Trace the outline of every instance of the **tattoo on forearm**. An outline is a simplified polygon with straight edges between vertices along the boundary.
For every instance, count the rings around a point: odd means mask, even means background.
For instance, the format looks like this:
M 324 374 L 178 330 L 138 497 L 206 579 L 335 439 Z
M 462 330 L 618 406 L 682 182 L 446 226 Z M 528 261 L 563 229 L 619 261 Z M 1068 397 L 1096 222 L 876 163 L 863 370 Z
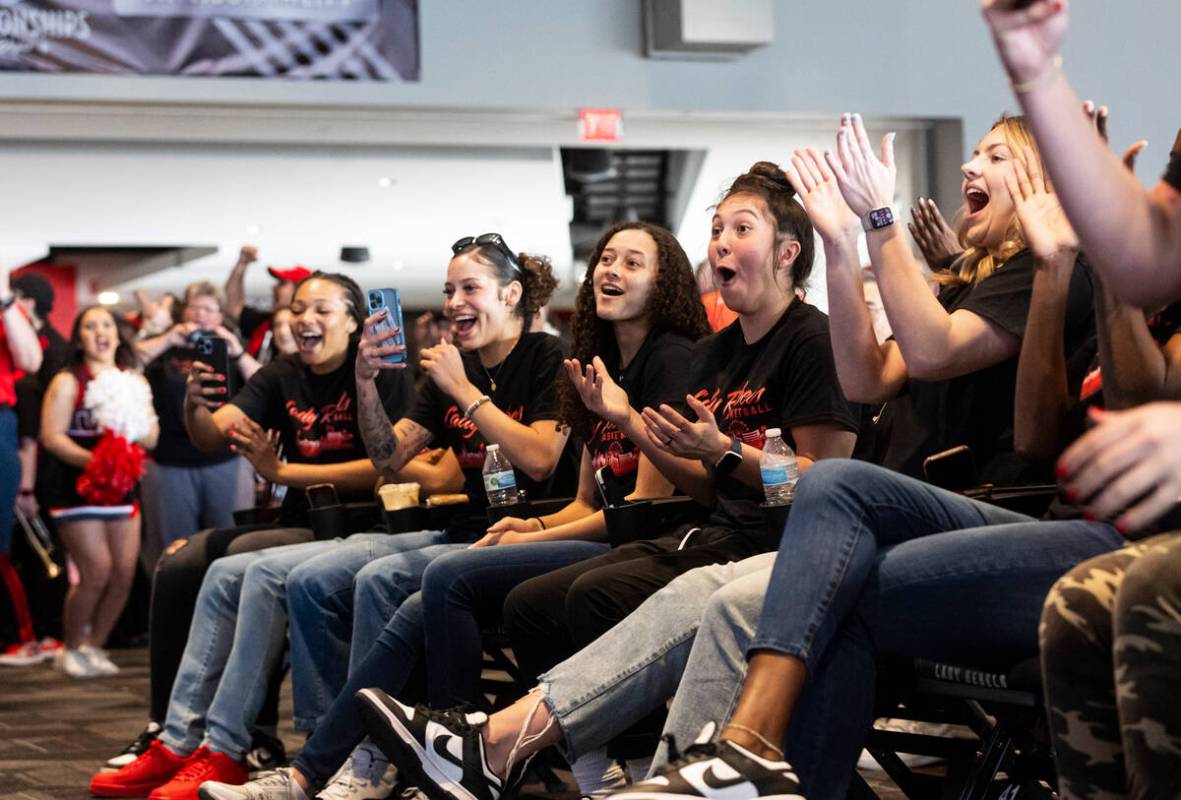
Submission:
M 375 391 L 368 391 L 358 386 L 359 425 L 363 441 L 369 458 L 379 471 L 390 468 L 398 449 L 398 440 L 385 409 Z

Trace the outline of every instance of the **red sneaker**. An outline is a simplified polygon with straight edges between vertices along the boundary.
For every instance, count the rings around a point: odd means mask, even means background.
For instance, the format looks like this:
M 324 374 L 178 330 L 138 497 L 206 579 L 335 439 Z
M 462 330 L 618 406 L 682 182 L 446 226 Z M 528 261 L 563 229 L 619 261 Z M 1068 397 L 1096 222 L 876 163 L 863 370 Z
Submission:
M 90 793 L 100 797 L 142 797 L 156 788 L 170 781 L 182 768 L 186 763 L 187 759 L 174 753 L 158 740 L 154 740 L 148 749 L 132 762 L 115 771 L 100 773 L 94 776 L 90 785 Z
M 186 762 L 184 766 L 169 782 L 154 789 L 148 796 L 148 800 L 198 800 L 198 789 L 205 781 L 214 781 L 234 785 L 245 784 L 249 778 L 247 770 L 243 764 L 222 753 L 212 751 L 205 747 L 200 747 Z

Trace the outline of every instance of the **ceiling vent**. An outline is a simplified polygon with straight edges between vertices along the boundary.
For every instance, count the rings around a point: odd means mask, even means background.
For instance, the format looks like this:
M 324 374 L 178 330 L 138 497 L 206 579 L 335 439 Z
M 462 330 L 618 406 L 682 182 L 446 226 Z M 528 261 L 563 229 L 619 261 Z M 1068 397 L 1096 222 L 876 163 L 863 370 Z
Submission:
M 651 58 L 689 60 L 732 60 L 774 41 L 773 0 L 644 0 L 644 20 L 646 55 Z

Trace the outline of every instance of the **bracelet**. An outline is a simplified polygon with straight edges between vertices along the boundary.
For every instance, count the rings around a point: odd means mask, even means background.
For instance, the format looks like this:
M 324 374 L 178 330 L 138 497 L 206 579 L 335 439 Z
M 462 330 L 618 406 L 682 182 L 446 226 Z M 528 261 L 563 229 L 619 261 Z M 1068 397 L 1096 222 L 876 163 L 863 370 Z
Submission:
M 1027 93 L 1047 83 L 1060 73 L 1063 62 L 1061 54 L 1055 54 L 1048 67 L 1032 79 L 1022 82 L 1015 82 L 1010 79 L 1010 86 L 1014 93 L 1020 94 Z
M 463 413 L 463 417 L 470 420 L 476 410 L 485 403 L 490 402 L 491 398 L 487 395 L 481 395 L 466 408 Z
M 27 488 L 23 488 L 19 490 L 19 495 L 26 496 L 35 494 L 35 490 L 30 488 L 26 489 Z
M 732 728 L 748 734 L 760 742 L 763 746 L 776 753 L 783 759 L 784 752 L 781 748 L 774 745 L 764 736 L 757 731 L 744 725 L 731 722 L 726 724 L 726 728 Z
M 542 531 L 546 530 L 547 526 L 542 517 L 537 517 L 533 518 L 540 524 Z

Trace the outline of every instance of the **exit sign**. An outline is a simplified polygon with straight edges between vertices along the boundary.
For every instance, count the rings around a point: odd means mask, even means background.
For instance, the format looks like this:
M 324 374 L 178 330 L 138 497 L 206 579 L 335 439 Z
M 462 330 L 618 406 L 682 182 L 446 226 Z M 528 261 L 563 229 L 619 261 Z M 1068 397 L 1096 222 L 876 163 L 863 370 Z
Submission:
M 583 108 L 578 111 L 578 124 L 579 136 L 582 141 L 619 141 L 622 137 L 622 112 L 617 109 L 595 109 Z

